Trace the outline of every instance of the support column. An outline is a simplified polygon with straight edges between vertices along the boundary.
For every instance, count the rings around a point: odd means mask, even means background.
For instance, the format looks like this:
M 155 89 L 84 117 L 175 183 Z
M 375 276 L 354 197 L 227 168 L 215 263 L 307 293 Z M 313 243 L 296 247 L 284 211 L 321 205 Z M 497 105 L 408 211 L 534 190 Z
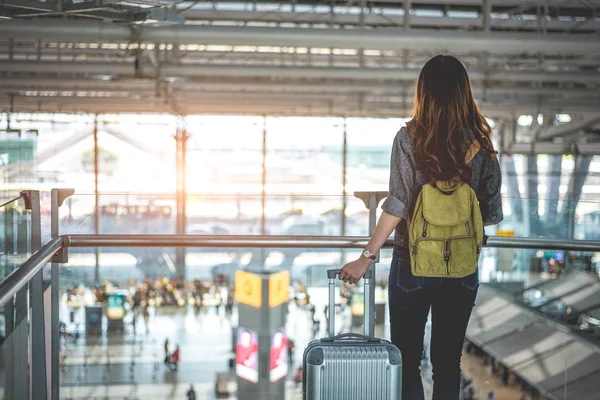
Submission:
M 267 146 L 267 117 L 263 115 L 263 126 L 262 149 L 262 158 L 261 181 L 261 235 L 266 235 L 266 175 L 267 173 L 266 168 Z M 264 269 L 266 258 L 266 249 L 261 248 L 261 269 Z
M 527 188 L 526 186 L 527 195 L 526 199 L 528 212 L 524 217 L 529 221 L 529 234 L 536 238 L 540 233 L 539 203 L 538 198 L 538 179 L 537 156 L 536 154 L 527 155 Z
M 491 21 L 492 5 L 491 0 L 483 0 L 482 9 L 483 24 L 483 28 L 484 32 L 488 33 L 491 32 Z
M 592 158 L 592 156 L 576 155 L 574 169 L 569 182 L 569 195 L 568 200 L 563 203 L 562 216 L 561 220 L 564 221 L 563 226 L 568 226 L 569 231 L 568 236 L 570 240 L 574 237 L 575 223 L 575 214 L 578 202 L 579 202 Z
M 410 11 L 412 7 L 412 0 L 405 0 L 403 3 L 403 9 L 404 13 L 403 20 L 404 29 L 409 31 L 410 27 Z
M 186 178 L 187 134 L 184 121 L 181 118 L 178 123 L 177 131 L 175 136 L 176 144 L 176 234 L 186 234 L 186 222 L 187 217 L 186 212 L 187 190 L 186 185 Z M 177 247 L 175 251 L 176 255 L 175 266 L 177 278 L 185 279 L 185 267 L 186 249 L 182 247 Z
M 346 236 L 346 226 L 347 192 L 347 156 L 348 152 L 347 133 L 347 118 L 344 118 L 343 125 L 343 134 L 342 165 L 342 200 L 341 223 L 341 236 Z
M 364 31 L 365 23 L 365 6 L 366 1 L 365 0 L 361 0 L 359 1 L 360 9 L 360 29 Z M 359 63 L 360 67 L 364 67 L 365 65 L 364 48 L 360 48 L 358 49 L 359 55 Z
M 549 159 L 549 170 L 548 185 L 546 197 L 546 216 L 545 220 L 549 228 L 551 225 L 556 229 L 560 229 L 562 225 L 558 220 L 558 208 L 560 193 L 560 183 L 562 172 L 562 155 L 548 155 Z
M 100 234 L 100 217 L 99 194 L 99 157 L 98 134 L 98 115 L 96 114 L 94 121 L 93 137 L 94 145 L 94 197 L 95 201 L 94 208 L 94 226 L 95 234 Z M 100 265 L 100 250 L 97 246 L 94 250 L 95 252 L 95 259 L 94 280 L 98 285 L 100 282 L 100 275 L 99 271 Z
M 507 179 L 507 188 L 511 203 L 511 209 L 514 216 L 515 222 L 524 222 L 523 210 L 523 206 L 517 178 L 514 159 L 514 155 L 505 155 L 502 160 Z

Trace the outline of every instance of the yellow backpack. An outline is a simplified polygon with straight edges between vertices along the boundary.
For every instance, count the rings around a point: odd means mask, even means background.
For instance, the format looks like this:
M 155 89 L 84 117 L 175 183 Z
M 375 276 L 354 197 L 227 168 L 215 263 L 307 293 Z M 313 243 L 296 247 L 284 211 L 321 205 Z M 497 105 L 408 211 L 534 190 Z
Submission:
M 476 195 L 472 188 L 468 184 L 458 181 L 439 181 L 434 185 L 428 184 L 424 185 L 416 201 L 412 216 L 408 219 L 409 243 L 411 258 L 411 268 L 413 276 L 461 278 L 472 274 L 476 272 L 482 246 L 484 229 L 481 213 Z M 467 153 L 467 165 L 475 156 L 479 150 L 479 144 L 475 141 Z

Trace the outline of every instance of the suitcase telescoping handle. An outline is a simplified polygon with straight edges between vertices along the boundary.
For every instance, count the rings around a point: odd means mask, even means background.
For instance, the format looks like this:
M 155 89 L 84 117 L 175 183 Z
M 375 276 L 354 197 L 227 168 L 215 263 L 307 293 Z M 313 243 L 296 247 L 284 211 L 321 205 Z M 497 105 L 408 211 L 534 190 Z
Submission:
M 370 332 L 371 320 L 373 311 L 370 302 L 372 286 L 371 279 L 372 271 L 368 270 L 363 277 L 364 283 L 364 336 L 373 336 L 374 332 Z M 328 305 L 329 329 L 329 336 L 332 337 L 335 333 L 335 292 L 336 280 L 342 269 L 331 269 L 327 271 L 329 283 L 329 301 Z

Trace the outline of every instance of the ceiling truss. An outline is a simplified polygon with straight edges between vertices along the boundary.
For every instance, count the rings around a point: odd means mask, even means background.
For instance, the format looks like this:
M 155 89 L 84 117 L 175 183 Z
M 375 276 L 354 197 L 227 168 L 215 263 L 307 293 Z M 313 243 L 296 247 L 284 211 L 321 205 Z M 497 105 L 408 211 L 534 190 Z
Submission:
M 250 2 L 228 1 L 87 1 L 60 6 L 49 2 L 6 0 L 0 3 L 0 111 L 87 112 L 166 112 L 180 114 L 217 113 L 298 115 L 401 116 L 410 115 L 414 85 L 423 64 L 436 53 L 456 54 L 467 66 L 479 105 L 489 117 L 504 120 L 523 114 L 572 114 L 574 119 L 588 120 L 600 113 L 600 1 L 517 0 L 326 1 L 297 0 L 283 3 L 261 0 Z M 185 23 L 157 26 L 135 23 L 136 12 L 155 8 L 185 19 Z M 120 12 L 122 19 L 107 18 L 114 23 L 79 14 L 83 13 Z M 549 141 L 562 136 L 562 131 L 539 136 Z

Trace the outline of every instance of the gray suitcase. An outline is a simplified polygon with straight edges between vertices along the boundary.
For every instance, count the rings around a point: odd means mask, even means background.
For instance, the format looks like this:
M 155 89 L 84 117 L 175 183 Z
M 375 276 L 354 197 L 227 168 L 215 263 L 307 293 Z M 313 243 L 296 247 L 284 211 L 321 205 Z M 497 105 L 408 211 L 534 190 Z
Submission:
M 402 361 L 400 352 L 396 346 L 386 340 L 373 337 L 373 332 L 368 332 L 374 307 L 370 302 L 370 292 L 373 288 L 370 270 L 364 277 L 365 294 L 364 323 L 365 335 L 350 333 L 334 336 L 335 308 L 335 282 L 340 269 L 328 270 L 329 288 L 329 337 L 312 341 L 304 351 L 303 362 L 303 400 L 400 400 L 402 389 Z

